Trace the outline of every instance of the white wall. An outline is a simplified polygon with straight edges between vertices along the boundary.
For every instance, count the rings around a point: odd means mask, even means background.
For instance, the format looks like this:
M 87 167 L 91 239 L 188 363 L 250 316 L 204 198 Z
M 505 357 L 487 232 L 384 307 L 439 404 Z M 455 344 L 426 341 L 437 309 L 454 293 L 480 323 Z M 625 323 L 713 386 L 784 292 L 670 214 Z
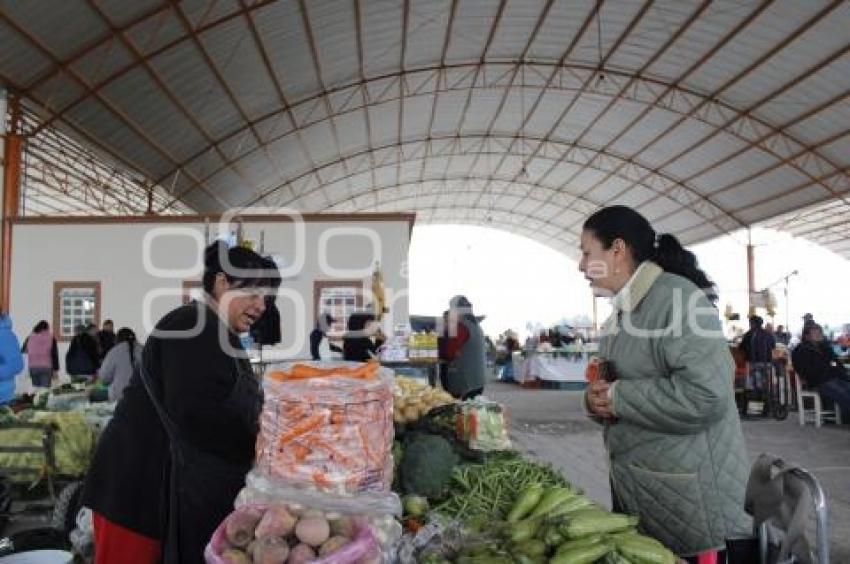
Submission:
M 143 339 L 150 328 L 145 326 L 145 298 L 155 292 L 172 292 L 150 301 L 147 317 L 150 324 L 181 303 L 182 281 L 188 279 L 199 280 L 202 272 L 201 249 L 206 228 L 204 222 L 197 221 L 181 223 L 92 223 L 34 224 L 23 221 L 15 225 L 13 243 L 11 314 L 17 335 L 23 339 L 38 320 L 45 319 L 53 325 L 53 285 L 55 281 L 101 281 L 101 319 L 114 319 L 117 328 L 128 325 Z M 410 228 L 406 217 L 365 221 L 327 221 L 315 216 L 303 224 L 303 244 L 297 243 L 295 224 L 281 221 L 243 222 L 243 237 L 259 242 L 260 232 L 264 231 L 264 253 L 281 256 L 289 266 L 298 260 L 297 246 L 303 256 L 303 267 L 284 281 L 277 301 L 281 314 L 283 341 L 280 347 L 290 349 L 292 357 L 307 357 L 309 352 L 307 337 L 314 324 L 313 287 L 314 280 L 361 279 L 369 291 L 374 260 L 380 260 L 387 294 L 398 296 L 385 326 L 408 321 L 407 262 Z M 146 234 L 151 235 L 150 258 L 154 267 L 172 271 L 163 277 L 155 276 L 143 259 L 143 244 Z M 330 238 L 325 246 L 327 268 L 321 268 L 319 246 L 322 236 L 335 232 L 340 234 Z M 379 246 L 374 257 L 370 240 L 363 235 L 351 235 L 351 229 L 369 233 Z M 333 269 L 360 270 L 357 276 L 334 272 Z M 60 344 L 60 363 L 64 370 L 64 353 L 68 344 Z M 174 270 L 194 268 L 187 276 L 174 275 Z M 211 223 L 211 238 L 217 233 L 217 224 Z M 194 233 L 200 241 L 196 242 L 188 233 Z

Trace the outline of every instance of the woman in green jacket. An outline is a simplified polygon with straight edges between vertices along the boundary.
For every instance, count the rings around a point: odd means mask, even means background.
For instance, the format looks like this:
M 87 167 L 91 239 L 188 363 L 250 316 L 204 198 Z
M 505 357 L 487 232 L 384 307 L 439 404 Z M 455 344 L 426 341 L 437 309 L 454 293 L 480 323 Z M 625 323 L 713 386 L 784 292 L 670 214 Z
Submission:
M 606 363 L 608 378 L 591 384 L 586 393 L 586 406 L 604 426 L 615 509 L 640 516 L 641 528 L 693 563 L 703 554 L 717 551 L 723 563 L 728 540 L 751 536 L 751 523 L 743 508 L 749 465 L 734 399 L 733 382 L 734 367 L 716 310 L 713 284 L 699 268 L 695 257 L 670 234 L 657 235 L 645 218 L 628 207 L 615 206 L 602 209 L 586 219 L 581 235 L 581 267 L 596 296 L 611 296 L 614 310 L 603 329 L 599 355 Z

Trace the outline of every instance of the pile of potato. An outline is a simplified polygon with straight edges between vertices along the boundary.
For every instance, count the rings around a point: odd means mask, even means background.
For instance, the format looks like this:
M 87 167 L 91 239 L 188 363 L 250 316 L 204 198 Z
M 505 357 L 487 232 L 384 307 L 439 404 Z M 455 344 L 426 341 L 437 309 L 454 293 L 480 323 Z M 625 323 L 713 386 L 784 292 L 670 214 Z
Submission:
M 322 512 L 307 510 L 298 517 L 284 505 L 274 505 L 264 509 L 247 508 L 233 512 L 224 523 L 227 548 L 220 555 L 221 561 L 230 564 L 260 563 L 265 564 L 303 564 L 316 558 L 329 555 L 350 543 L 353 535 L 353 522 L 345 517 L 334 520 L 328 520 Z
M 454 398 L 443 390 L 433 388 L 423 381 L 405 377 L 396 377 L 396 388 L 394 394 L 393 415 L 395 423 L 402 424 L 415 422 L 428 413 L 431 409 L 456 402 Z

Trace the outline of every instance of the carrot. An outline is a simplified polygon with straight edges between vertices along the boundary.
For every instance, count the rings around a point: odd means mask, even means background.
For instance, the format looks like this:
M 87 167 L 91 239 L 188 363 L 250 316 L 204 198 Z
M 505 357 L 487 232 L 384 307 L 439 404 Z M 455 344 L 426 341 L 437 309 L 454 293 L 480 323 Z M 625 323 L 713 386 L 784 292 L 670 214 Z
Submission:
M 281 447 L 306 434 L 309 433 L 322 425 L 325 420 L 324 414 L 316 414 L 305 419 L 290 430 L 282 435 L 278 442 L 278 446 Z

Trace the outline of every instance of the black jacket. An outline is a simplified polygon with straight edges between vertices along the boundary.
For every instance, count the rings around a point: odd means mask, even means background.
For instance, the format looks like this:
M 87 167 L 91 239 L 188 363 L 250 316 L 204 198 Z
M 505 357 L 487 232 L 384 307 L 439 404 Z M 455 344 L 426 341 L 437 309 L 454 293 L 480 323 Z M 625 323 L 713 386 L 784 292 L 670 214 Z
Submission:
M 92 375 L 99 369 L 101 358 L 99 352 L 99 346 L 97 340 L 86 332 L 73 338 L 66 354 L 66 370 L 69 375 Z
M 772 361 L 772 352 L 776 345 L 774 337 L 762 329 L 750 329 L 743 337 L 739 347 L 747 356 L 748 362 L 754 362 L 767 363 Z
M 792 362 L 794 369 L 810 388 L 816 388 L 828 380 L 845 375 L 846 370 L 838 360 L 833 349 L 827 342 L 815 343 L 804 341 L 792 351 Z
M 343 339 L 343 358 L 347 361 L 354 361 L 365 362 L 372 358 L 371 353 L 376 353 L 378 347 L 383 344 L 383 340 L 379 339 L 373 340 L 365 336 L 363 337 L 347 337 Z
M 147 340 L 143 354 L 143 362 L 153 382 L 156 393 L 184 439 L 198 449 L 231 463 L 242 465 L 246 474 L 253 463 L 261 397 L 257 388 L 256 409 L 237 412 L 227 409 L 225 403 L 236 383 L 237 373 L 247 361 L 229 356 L 219 343 L 220 321 L 204 303 L 194 302 L 168 313 L 156 327 L 163 331 L 185 331 L 197 326 L 201 308 L 206 311 L 200 334 L 190 338 L 159 337 L 154 334 Z M 169 444 L 161 423 L 137 371 L 126 389 L 111 421 L 102 435 L 86 481 L 84 504 L 113 523 L 155 539 L 162 539 L 163 527 L 162 518 L 166 493 L 164 486 L 170 463 Z M 223 488 L 210 494 L 208 514 L 195 517 L 211 523 L 221 519 L 230 511 L 239 488 Z M 230 345 L 240 349 L 239 338 L 231 332 L 226 332 Z

